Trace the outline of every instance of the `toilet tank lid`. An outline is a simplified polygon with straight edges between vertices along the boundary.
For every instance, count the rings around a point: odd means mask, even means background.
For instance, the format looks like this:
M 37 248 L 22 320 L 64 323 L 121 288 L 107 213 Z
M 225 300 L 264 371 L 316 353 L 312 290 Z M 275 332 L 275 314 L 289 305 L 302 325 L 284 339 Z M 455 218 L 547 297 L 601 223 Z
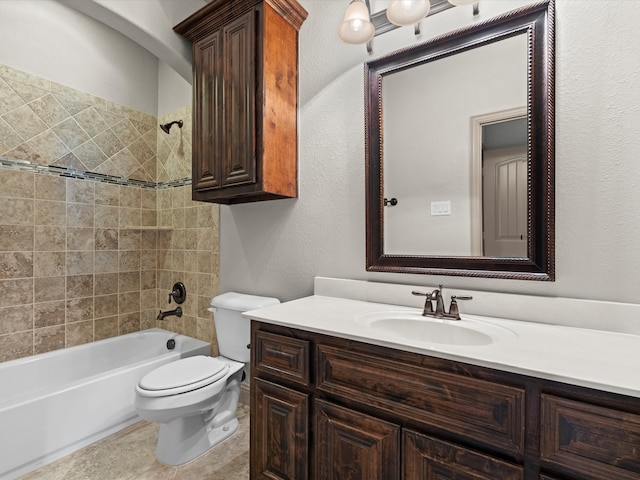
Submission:
M 239 311 L 243 312 L 276 304 L 281 303 L 277 298 L 244 294 L 233 292 L 228 292 L 214 297 L 211 301 L 211 306 L 215 308 L 222 308 Z

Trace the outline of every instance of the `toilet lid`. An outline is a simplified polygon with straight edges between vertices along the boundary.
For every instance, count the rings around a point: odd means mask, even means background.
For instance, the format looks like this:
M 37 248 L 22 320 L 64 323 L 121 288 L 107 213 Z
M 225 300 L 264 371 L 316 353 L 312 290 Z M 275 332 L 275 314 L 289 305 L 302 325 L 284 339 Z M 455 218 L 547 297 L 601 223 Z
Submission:
M 217 359 L 207 356 L 198 355 L 178 360 L 164 365 L 154 370 L 143 377 L 139 383 L 140 388 L 151 391 L 174 391 L 178 389 L 183 391 L 202 387 L 210 384 L 226 376 L 229 369 L 229 365 Z

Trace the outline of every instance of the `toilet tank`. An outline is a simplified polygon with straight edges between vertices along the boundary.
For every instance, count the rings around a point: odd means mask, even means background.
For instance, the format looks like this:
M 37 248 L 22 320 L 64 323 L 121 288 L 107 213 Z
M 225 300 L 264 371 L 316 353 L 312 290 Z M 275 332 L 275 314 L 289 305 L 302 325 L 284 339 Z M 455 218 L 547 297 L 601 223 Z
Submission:
M 210 311 L 213 312 L 220 355 L 233 360 L 246 363 L 250 361 L 250 351 L 248 347 L 250 343 L 250 320 L 242 316 L 243 312 L 280 303 L 277 298 L 251 295 L 232 292 L 228 292 L 212 298 Z

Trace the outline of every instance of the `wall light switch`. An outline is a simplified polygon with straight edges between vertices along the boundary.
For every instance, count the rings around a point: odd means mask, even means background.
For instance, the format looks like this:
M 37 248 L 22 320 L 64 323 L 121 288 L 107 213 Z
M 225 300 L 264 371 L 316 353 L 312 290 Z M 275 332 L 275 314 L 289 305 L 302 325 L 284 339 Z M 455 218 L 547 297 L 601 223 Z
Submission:
M 440 216 L 451 215 L 451 201 L 436 201 L 431 203 L 431 216 Z

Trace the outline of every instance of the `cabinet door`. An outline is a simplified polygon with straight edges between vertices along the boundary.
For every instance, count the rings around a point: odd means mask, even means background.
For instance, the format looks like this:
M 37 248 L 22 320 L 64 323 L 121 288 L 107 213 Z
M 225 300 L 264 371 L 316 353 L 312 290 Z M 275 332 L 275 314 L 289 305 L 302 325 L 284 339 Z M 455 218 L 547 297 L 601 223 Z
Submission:
M 484 454 L 479 453 L 451 443 L 440 440 L 406 429 L 403 433 L 403 480 L 410 480 L 520 480 L 524 479 L 524 472 L 523 468 Z
M 220 111 L 222 95 L 222 32 L 217 30 L 194 44 L 193 52 L 194 78 L 193 133 L 193 190 L 210 190 L 221 187 L 222 134 L 222 125 Z
M 254 377 L 252 389 L 251 448 L 251 479 L 288 480 L 306 480 L 308 476 L 308 432 L 309 412 L 308 395 Z
M 545 466 L 574 475 L 578 478 L 586 480 L 640 480 L 640 415 L 558 397 L 544 393 L 541 397 L 541 460 Z
M 256 53 L 255 22 L 256 12 L 252 10 L 236 19 L 223 27 L 224 69 L 225 82 L 224 95 L 224 126 L 223 143 L 224 153 L 222 163 L 222 186 L 238 185 L 256 182 L 255 104 L 256 75 L 255 71 Z
M 315 425 L 316 439 L 315 468 L 317 480 L 395 480 L 400 478 L 400 453 L 399 448 L 400 426 L 320 400 L 315 400 Z

